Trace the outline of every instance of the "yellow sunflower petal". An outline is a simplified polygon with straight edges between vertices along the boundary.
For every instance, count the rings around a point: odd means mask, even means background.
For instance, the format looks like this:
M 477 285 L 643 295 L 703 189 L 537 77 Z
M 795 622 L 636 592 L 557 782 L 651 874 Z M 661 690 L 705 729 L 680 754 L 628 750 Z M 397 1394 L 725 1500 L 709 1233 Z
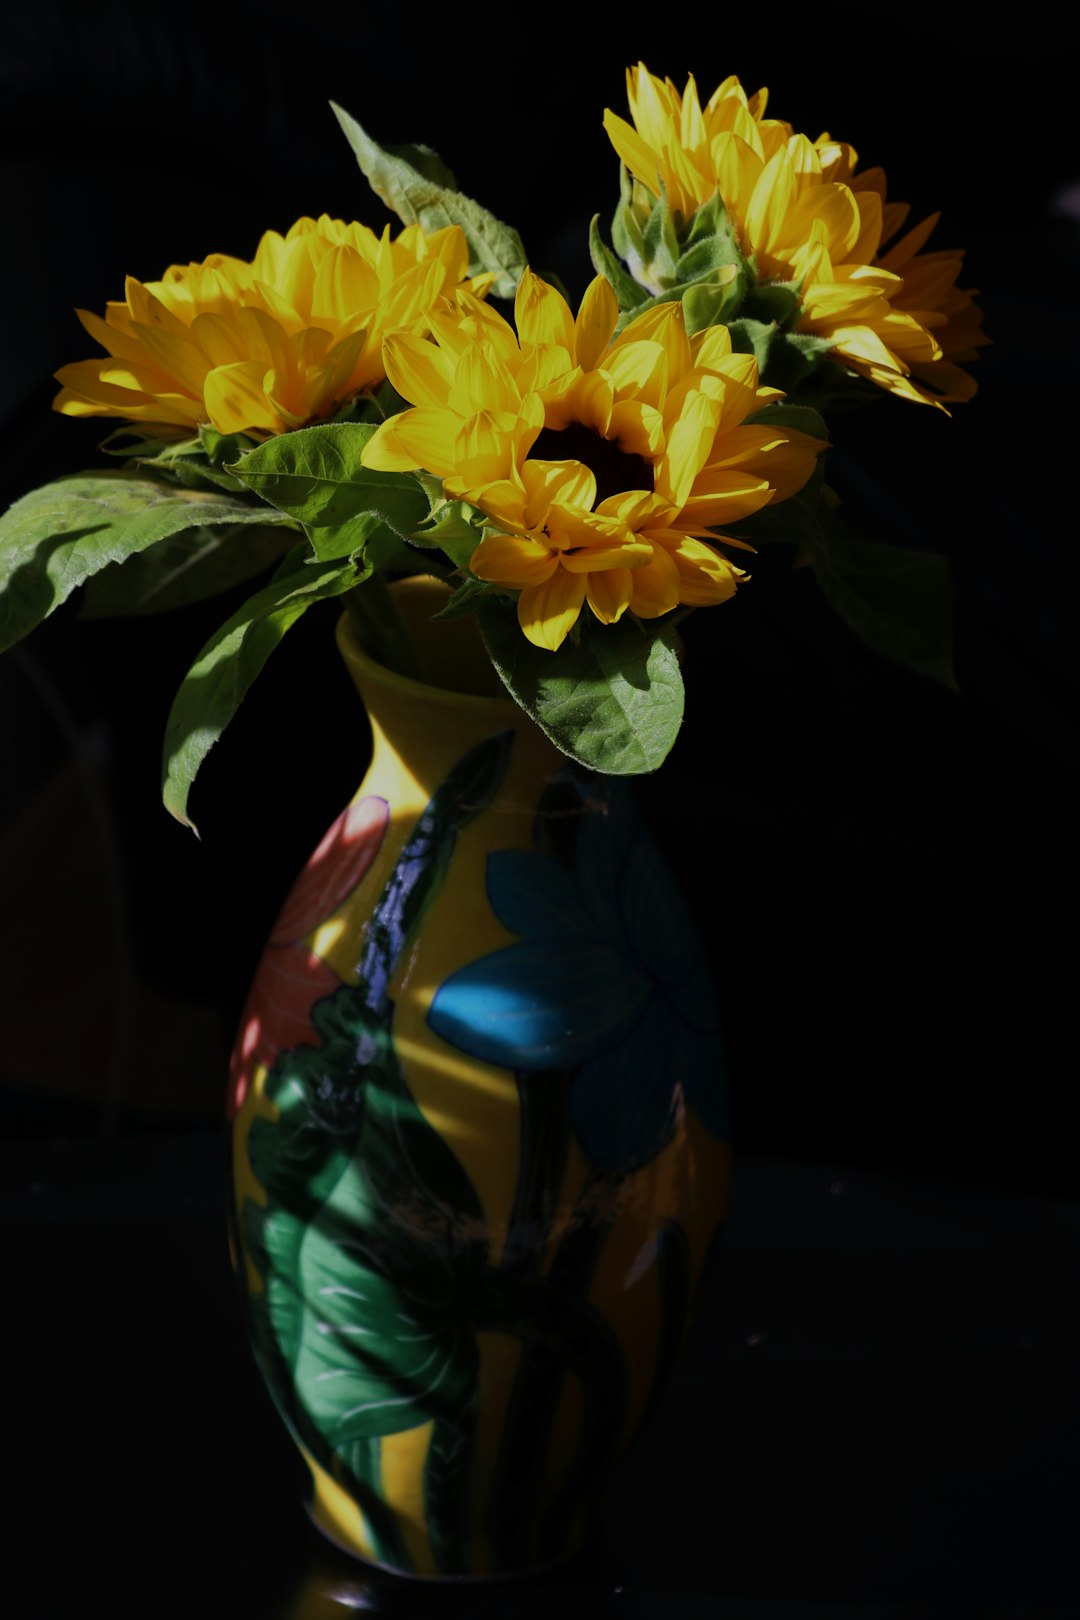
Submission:
M 583 371 L 592 370 L 602 356 L 613 336 L 619 313 L 618 299 L 611 285 L 604 276 L 598 274 L 589 285 L 581 302 L 575 324 L 576 360 Z
M 662 545 L 652 545 L 652 554 L 648 565 L 632 571 L 632 584 L 631 611 L 640 618 L 656 618 L 672 610 L 680 600 L 680 576 L 677 567 Z
M 471 570 L 479 579 L 516 588 L 539 584 L 549 579 L 558 567 L 558 558 L 542 541 L 525 537 L 502 534 L 488 534 L 482 539 L 473 552 L 469 565 Z
M 595 616 L 604 624 L 617 622 L 629 605 L 633 592 L 634 572 L 627 568 L 613 568 L 589 573 L 586 582 L 586 599 Z
M 584 575 L 568 573 L 559 566 L 545 581 L 524 588 L 518 600 L 518 619 L 524 635 L 535 645 L 554 651 L 562 644 L 579 615 L 585 596 L 586 581 Z
M 563 295 L 527 268 L 519 281 L 515 299 L 515 323 L 520 342 L 540 345 L 551 344 L 573 353 L 574 347 L 574 319 Z
M 267 398 L 267 371 L 260 362 L 242 362 L 216 368 L 207 374 L 204 384 L 204 402 L 208 419 L 221 432 L 227 434 L 255 429 L 275 433 L 285 428 L 280 415 Z

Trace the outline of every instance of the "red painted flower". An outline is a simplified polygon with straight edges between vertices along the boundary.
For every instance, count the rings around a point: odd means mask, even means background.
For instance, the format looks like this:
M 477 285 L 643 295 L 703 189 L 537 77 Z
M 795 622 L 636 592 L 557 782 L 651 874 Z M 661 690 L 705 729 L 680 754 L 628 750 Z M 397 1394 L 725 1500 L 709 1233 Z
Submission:
M 369 795 L 349 805 L 333 823 L 289 893 L 261 959 L 246 1004 L 230 1066 L 229 1117 L 236 1115 L 246 1096 L 256 1066 L 272 1067 L 279 1053 L 318 1040 L 310 1017 L 314 1004 L 342 984 L 339 975 L 307 942 L 308 937 L 338 910 L 363 879 L 381 846 L 389 820 L 389 806 L 383 798 Z

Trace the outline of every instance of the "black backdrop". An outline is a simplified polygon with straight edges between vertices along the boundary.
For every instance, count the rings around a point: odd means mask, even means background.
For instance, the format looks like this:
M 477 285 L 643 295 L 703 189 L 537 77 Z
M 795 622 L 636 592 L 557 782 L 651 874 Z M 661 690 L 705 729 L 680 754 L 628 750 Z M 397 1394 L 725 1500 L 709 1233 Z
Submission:
M 923 1169 L 1053 1191 L 1075 1191 L 1077 1110 L 1068 1013 L 1073 988 L 1075 748 L 1069 682 L 1072 447 L 1066 412 L 1076 360 L 1077 156 L 1067 123 L 1066 65 L 1038 27 L 1007 40 L 973 36 L 957 21 L 874 18 L 875 33 L 775 6 L 724 25 L 618 26 L 607 13 L 426 14 L 338 5 L 198 9 L 53 3 L 30 7 L 3 35 L 2 159 L 9 245 L 0 261 L 5 363 L 0 385 L 3 499 L 93 460 L 101 426 L 50 415 L 51 371 L 93 349 L 69 311 L 120 295 L 125 272 L 145 278 L 216 249 L 250 256 L 261 230 L 316 212 L 383 220 L 326 106 L 336 98 L 385 141 L 420 139 L 438 147 L 466 189 L 520 228 L 533 259 L 580 291 L 589 272 L 583 242 L 590 212 L 611 213 L 617 168 L 599 122 L 604 105 L 624 109 L 623 67 L 638 58 L 680 82 L 691 66 L 706 93 L 728 70 L 773 90 L 772 110 L 815 135 L 825 126 L 889 170 L 892 194 L 945 214 L 938 241 L 964 244 L 994 342 L 978 367 L 980 395 L 953 416 L 892 401 L 835 423 L 834 479 L 868 532 L 949 553 L 958 587 L 958 668 L 965 695 L 957 698 L 866 653 L 828 612 L 807 575 L 771 578 L 764 562 L 736 602 L 689 625 L 687 726 L 669 764 L 641 790 L 654 826 L 686 884 L 722 988 L 734 1078 L 736 1134 L 743 1151 Z M 155 620 L 94 625 L 65 610 L 2 668 L 8 949 L 18 956 L 1 1084 L 11 1132 L 92 1130 L 107 1096 L 114 1125 L 201 1123 L 215 1118 L 221 1069 L 251 969 L 288 881 L 359 781 L 366 729 L 329 644 L 332 609 L 310 613 L 283 645 L 195 789 L 200 845 L 157 804 L 158 743 L 171 694 L 222 605 Z M 62 1014 L 96 970 L 97 1046 Z M 35 951 L 64 997 L 26 1000 Z M 67 769 L 69 800 L 50 820 L 40 798 Z
M 1074 1042 L 1076 757 L 1071 663 L 1076 285 L 1080 188 L 1066 52 L 1037 6 L 1011 19 L 1008 39 L 975 33 L 954 11 L 850 13 L 771 5 L 630 27 L 606 11 L 488 13 L 332 4 L 189 7 L 37 2 L 0 31 L 0 151 L 7 236 L 0 260 L 0 500 L 94 460 L 101 427 L 51 415 L 52 370 L 91 351 L 71 307 L 101 308 L 124 281 L 218 249 L 249 256 L 261 231 L 313 212 L 382 220 L 326 107 L 335 98 L 384 140 L 428 140 L 455 167 L 463 187 L 520 228 L 535 260 L 582 289 L 588 216 L 613 205 L 617 172 L 599 116 L 623 105 L 623 67 L 641 56 L 655 72 L 770 84 L 778 116 L 852 140 L 920 214 L 941 207 L 940 242 L 964 244 L 994 342 L 979 365 L 980 395 L 952 418 L 892 401 L 835 423 L 831 475 L 870 534 L 948 552 L 958 586 L 958 698 L 863 651 L 825 607 L 806 574 L 772 579 L 763 558 L 737 600 L 688 626 L 688 726 L 663 772 L 640 785 L 647 812 L 685 885 L 721 987 L 733 1076 L 738 1175 L 726 1265 L 671 1401 L 615 1483 L 611 1611 L 588 1590 L 572 1613 L 670 1614 L 786 1596 L 830 1615 L 829 1600 L 941 1598 L 950 1617 L 1073 1592 L 1075 1342 L 1065 1335 L 1076 1283 L 1066 1201 L 1079 1193 Z M 234 1616 L 281 1617 L 304 1562 L 292 1451 L 270 1415 L 242 1340 L 224 1254 L 215 1135 L 229 1046 L 250 974 L 285 888 L 364 771 L 366 727 L 331 645 L 332 608 L 309 614 L 277 653 L 195 789 L 199 844 L 158 803 L 159 740 L 171 694 L 224 604 L 154 620 L 95 625 L 66 609 L 0 664 L 0 1100 L 5 1323 L 4 1456 L 19 1521 L 0 1586 L 28 1573 L 35 1595 L 11 1612 L 52 1620 L 100 1593 L 110 1614 L 202 1614 L 235 1581 Z M 709 1456 L 707 1490 L 694 1493 L 694 1459 Z
M 599 121 L 605 105 L 623 110 L 623 65 L 639 57 L 680 83 L 691 65 L 705 93 L 728 71 L 772 88 L 772 110 L 813 134 L 826 127 L 887 167 L 893 195 L 945 212 L 938 241 L 968 246 L 967 283 L 981 288 L 989 335 L 976 401 L 947 416 L 894 401 L 836 422 L 832 477 L 871 534 L 949 553 L 959 594 L 959 672 L 966 695 L 957 698 L 866 653 L 829 613 L 806 575 L 772 578 L 763 561 L 736 603 L 689 625 L 687 730 L 643 799 L 694 903 L 726 996 L 740 1145 L 769 1152 L 919 1166 L 1043 1187 L 1077 1187 L 1067 1006 L 1073 981 L 1075 746 L 1069 680 L 1069 488 L 1074 460 L 1065 413 L 1078 344 L 1068 285 L 1077 254 L 1075 152 L 1066 133 L 1063 64 L 1030 37 L 976 40 L 947 20 L 915 51 L 884 27 L 874 43 L 804 34 L 774 7 L 692 47 L 663 29 L 597 27 L 605 42 L 588 45 L 575 18 L 487 18 L 433 28 L 394 8 L 272 6 L 180 16 L 173 8 L 48 3 L 7 25 L 2 114 L 8 247 L 4 257 L 3 498 L 95 459 L 100 426 L 50 416 L 53 368 L 92 351 L 70 308 L 101 309 L 129 272 L 147 278 L 218 248 L 248 257 L 260 233 L 310 211 L 383 220 L 326 105 L 337 98 L 382 139 L 423 139 L 443 152 L 464 189 L 519 226 L 534 261 L 583 288 L 589 213 L 611 214 L 617 169 Z M 293 631 L 197 786 L 201 847 L 155 805 L 160 731 L 173 688 L 221 609 L 126 624 L 81 624 L 66 610 L 5 673 L 6 816 L 18 816 L 72 745 L 91 755 L 114 845 L 107 920 L 138 998 L 187 1004 L 205 1020 L 188 1078 L 173 1073 L 173 1112 L 213 1115 L 215 1068 L 280 894 L 363 771 L 364 725 L 329 647 L 329 607 Z M 137 1080 L 111 1074 L 124 1118 L 151 1118 L 161 1106 L 143 1063 Z M 40 1101 L 17 1068 L 3 1077 L 16 1127 L 37 1129 Z

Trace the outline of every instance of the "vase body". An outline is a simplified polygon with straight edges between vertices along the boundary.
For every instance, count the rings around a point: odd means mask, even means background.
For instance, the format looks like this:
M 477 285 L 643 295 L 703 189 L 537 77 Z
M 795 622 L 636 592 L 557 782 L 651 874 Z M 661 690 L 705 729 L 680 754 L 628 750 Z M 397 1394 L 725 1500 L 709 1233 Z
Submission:
M 726 1204 L 729 1168 L 722 1050 L 708 980 L 685 908 L 622 783 L 572 768 L 512 702 L 404 681 L 369 662 L 343 619 L 338 639 L 372 721 L 373 761 L 355 800 L 336 821 L 290 894 L 258 969 L 232 1062 L 233 1218 L 238 1270 L 259 1367 L 313 1475 L 312 1517 L 328 1537 L 357 1556 L 403 1574 L 437 1579 L 521 1574 L 571 1557 L 586 1540 L 603 1478 L 657 1400 L 683 1336 L 699 1276 Z

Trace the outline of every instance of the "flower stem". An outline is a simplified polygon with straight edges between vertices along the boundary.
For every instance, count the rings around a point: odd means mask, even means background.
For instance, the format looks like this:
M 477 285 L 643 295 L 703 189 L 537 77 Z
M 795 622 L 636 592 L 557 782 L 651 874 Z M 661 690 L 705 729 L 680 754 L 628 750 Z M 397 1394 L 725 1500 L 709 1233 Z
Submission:
M 376 573 L 344 594 L 343 603 L 352 620 L 359 640 L 369 655 L 384 667 L 400 675 L 420 681 L 425 679 L 415 647 L 382 577 Z

